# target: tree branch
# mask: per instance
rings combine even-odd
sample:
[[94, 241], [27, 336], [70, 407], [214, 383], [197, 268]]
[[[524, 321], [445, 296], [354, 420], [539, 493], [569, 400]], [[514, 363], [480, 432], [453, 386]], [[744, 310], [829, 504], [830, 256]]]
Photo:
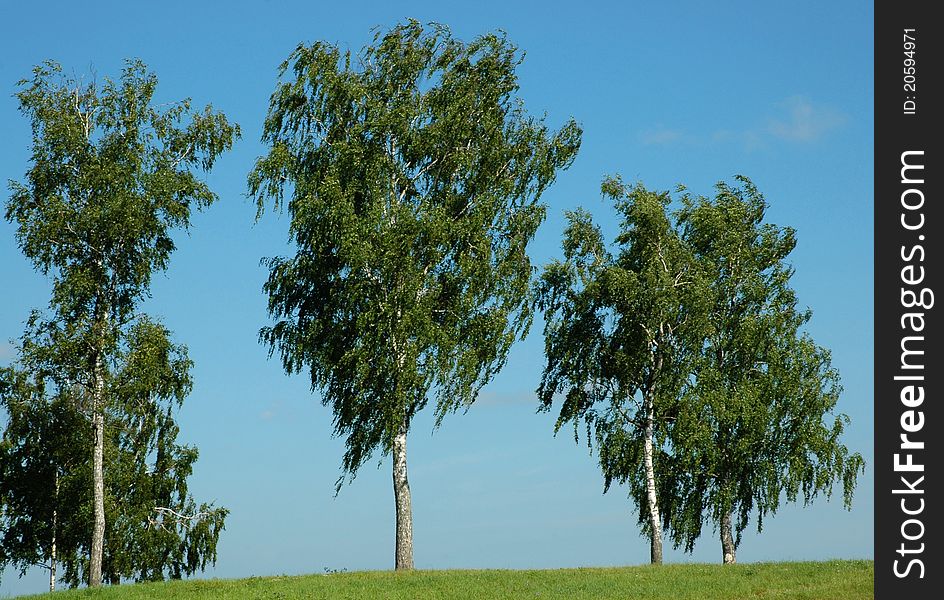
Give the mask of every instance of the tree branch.
[[158, 527], [166, 532], [165, 521], [168, 517], [179, 525], [189, 526], [190, 522], [197, 521], [210, 516], [212, 512], [203, 511], [189, 515], [183, 514], [166, 507], [153, 507], [154, 512], [158, 514], [158, 517], [148, 517], [149, 526]]

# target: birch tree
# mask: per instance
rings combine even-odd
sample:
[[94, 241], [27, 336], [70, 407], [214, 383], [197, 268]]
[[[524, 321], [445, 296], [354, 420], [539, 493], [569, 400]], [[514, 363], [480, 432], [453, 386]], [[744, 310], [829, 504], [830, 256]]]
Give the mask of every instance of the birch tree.
[[[158, 580], [192, 574], [215, 560], [217, 542], [228, 511], [205, 503], [198, 506], [188, 492], [187, 481], [198, 455], [196, 449], [176, 443], [178, 431], [173, 415], [191, 388], [190, 363], [185, 348], [172, 344], [164, 327], [141, 316], [128, 330], [105, 390], [104, 493], [106, 528], [102, 560], [103, 582], [118, 583], [123, 579]], [[51, 592], [59, 580], [74, 588], [87, 579], [91, 541], [92, 485], [90, 410], [92, 405], [87, 385], [81, 384], [82, 360], [59, 323], [45, 321], [35, 312], [19, 347], [17, 362], [0, 372], [0, 407], [7, 416], [0, 443], [0, 504], [5, 508], [0, 516], [0, 563], [18, 567], [22, 576], [31, 566], [48, 569]]]
[[106, 531], [105, 475], [108, 405], [107, 388], [112, 368], [141, 300], [148, 295], [152, 273], [165, 269], [174, 246], [169, 232], [175, 228], [187, 229], [193, 208], [204, 209], [218, 199], [196, 172], [210, 170], [219, 154], [230, 148], [240, 131], [212, 108], [193, 112], [188, 101], [157, 107], [151, 103], [158, 80], [140, 61], [129, 61], [118, 80], [88, 81], [62, 76], [60, 66], [50, 61], [34, 69], [32, 79], [20, 81], [17, 95], [20, 108], [32, 125], [32, 156], [24, 182], [12, 182], [5, 217], [17, 226], [16, 238], [22, 251], [42, 273], [52, 276], [51, 321], [59, 324], [79, 363], [75, 384], [82, 387], [89, 404], [92, 501], [88, 585], [101, 585]]
[[261, 330], [261, 341], [279, 355], [287, 373], [309, 372], [312, 388], [333, 411], [335, 434], [346, 439], [339, 487], [376, 452], [393, 455], [393, 483], [396, 511], [395, 568], [413, 569], [411, 496], [407, 474], [407, 436], [413, 417], [433, 399], [437, 426], [448, 413], [471, 406], [479, 389], [499, 371], [513, 342], [526, 331], [532, 316], [527, 298], [532, 268], [526, 247], [546, 214], [538, 199], [560, 170], [571, 164], [580, 143], [580, 129], [572, 120], [556, 132], [526, 112], [517, 95], [516, 69], [523, 57], [502, 34], [486, 34], [468, 43], [456, 40], [445, 27], [411, 21], [377, 33], [372, 44], [356, 54], [323, 42], [299, 46], [280, 67], [280, 80], [272, 95], [262, 137], [270, 151], [258, 160], [247, 181], [261, 213], [266, 204], [289, 211], [289, 235], [298, 250], [294, 257], [268, 259], [269, 277], [264, 286], [274, 324]]
[[709, 327], [695, 374], [696, 384], [691, 388], [672, 432], [675, 440], [672, 464], [664, 496], [673, 501], [666, 514], [676, 543], [691, 551], [705, 521], [714, 524], [720, 536], [723, 564], [734, 563], [742, 532], [754, 516], [761, 532], [766, 517], [775, 513], [783, 501], [811, 503], [819, 494], [830, 495], [836, 482], [841, 484], [844, 505], [848, 508], [864, 459], [844, 446], [840, 438], [850, 419], [834, 412], [841, 390], [839, 376], [826, 349], [817, 345], [804, 328], [813, 313], [800, 307], [790, 283], [793, 270], [786, 261], [797, 243], [794, 230], [766, 222], [767, 201], [750, 180], [739, 176], [734, 185], [719, 182], [714, 198], [683, 195], [680, 216], [684, 238], [708, 275]]
[[570, 212], [563, 242], [564, 261], [554, 261], [545, 268], [537, 285], [541, 308], [545, 311], [546, 365], [538, 392], [542, 410], [550, 410], [559, 397], [561, 404], [555, 432], [571, 422], [576, 434], [583, 422], [595, 441], [606, 491], [613, 482], [629, 484], [630, 493], [639, 506], [639, 523], [650, 538], [650, 558], [653, 565], [662, 563], [663, 521], [660, 504], [664, 463], [669, 449], [669, 431], [699, 352], [703, 335], [705, 282], [693, 256], [682, 241], [669, 209], [670, 195], [648, 190], [640, 184], [628, 186], [617, 177], [605, 180], [601, 188], [605, 197], [613, 201], [622, 218], [614, 255], [608, 251], [602, 233], [585, 210]]
[[86, 495], [88, 469], [84, 469], [80, 457], [87, 450], [89, 438], [87, 423], [75, 409], [75, 401], [67, 392], [51, 394], [46, 391], [44, 378], [31, 376], [26, 370], [7, 367], [0, 371], [0, 408], [6, 416], [0, 440], [0, 570], [8, 565], [16, 568], [21, 576], [35, 566], [48, 572], [50, 591], [54, 591], [61, 574], [59, 570], [63, 557], [79, 547], [81, 535], [69, 520], [72, 514], [62, 508], [70, 503], [62, 499]]

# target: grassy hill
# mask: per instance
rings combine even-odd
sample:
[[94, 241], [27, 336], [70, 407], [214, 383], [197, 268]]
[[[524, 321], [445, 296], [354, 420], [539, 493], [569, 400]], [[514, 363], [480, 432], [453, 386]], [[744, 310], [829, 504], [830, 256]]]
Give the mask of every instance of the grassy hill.
[[392, 572], [362, 572], [301, 576], [259, 577], [237, 580], [199, 580], [114, 586], [96, 590], [77, 590], [30, 597], [51, 600], [67, 600], [91, 598], [113, 600], [169, 599], [192, 600], [295, 599], [365, 600], [540, 599], [722, 600], [772, 599], [835, 600], [860, 600], [873, 598], [873, 561], [843, 561], [741, 564], [727, 567], [701, 564], [549, 570], [501, 570], [419, 571], [403, 574]]

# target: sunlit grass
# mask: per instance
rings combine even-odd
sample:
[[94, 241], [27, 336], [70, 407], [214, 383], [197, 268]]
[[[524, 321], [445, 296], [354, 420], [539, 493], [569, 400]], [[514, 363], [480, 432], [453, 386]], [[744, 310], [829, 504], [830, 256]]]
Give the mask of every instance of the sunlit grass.
[[700, 600], [787, 599], [818, 600], [859, 600], [873, 598], [873, 561], [836, 560], [821, 562], [761, 563], [728, 566], [700, 564], [548, 570], [472, 570], [396, 572], [359, 572], [302, 576], [258, 577], [236, 580], [199, 580], [114, 586], [95, 590], [76, 590], [29, 597], [62, 600], [89, 598], [128, 600], [159, 598], [190, 600], [292, 599], [297, 598], [353, 600], [382, 599], [484, 599], [562, 599]]

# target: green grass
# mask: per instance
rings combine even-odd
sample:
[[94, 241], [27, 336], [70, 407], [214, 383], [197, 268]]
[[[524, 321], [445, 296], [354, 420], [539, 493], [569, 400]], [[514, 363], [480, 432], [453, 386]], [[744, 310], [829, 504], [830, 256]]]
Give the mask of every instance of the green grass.
[[302, 576], [259, 577], [237, 580], [199, 580], [114, 586], [95, 590], [76, 590], [31, 597], [51, 600], [96, 599], [112, 600], [167, 599], [192, 600], [294, 599], [367, 600], [527, 599], [711, 600], [774, 599], [830, 600], [860, 600], [873, 598], [873, 561], [843, 561], [742, 564], [731, 566], [696, 564], [676, 564], [657, 567], [592, 568], [552, 570], [496, 570], [420, 571], [405, 574], [392, 572], [360, 572]]

